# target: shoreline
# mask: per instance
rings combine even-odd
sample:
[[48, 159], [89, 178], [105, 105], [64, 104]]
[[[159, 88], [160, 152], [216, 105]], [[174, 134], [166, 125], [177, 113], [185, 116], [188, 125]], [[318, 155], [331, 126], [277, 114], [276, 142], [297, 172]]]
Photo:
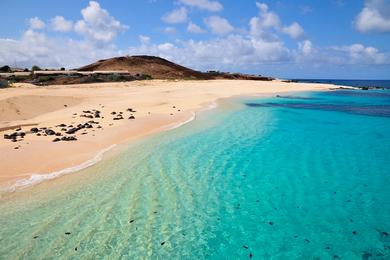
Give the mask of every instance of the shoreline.
[[[44, 94], [56, 95], [60, 93], [59, 98], [65, 91], [73, 92], [71, 98], [81, 98], [81, 103], [58, 110], [41, 113], [36, 117], [27, 120], [8, 122], [4, 124], [32, 124], [40, 126], [50, 123], [54, 125], [66, 119], [58, 115], [63, 114], [63, 110], [70, 110], [67, 116], [74, 114], [74, 111], [91, 105], [102, 101], [101, 95], [112, 91], [116, 92], [113, 97], [109, 96], [110, 101], [114, 101], [105, 111], [113, 110], [116, 106], [115, 101], [119, 103], [132, 101], [133, 97], [143, 96], [143, 100], [137, 101], [137, 106], [133, 105], [137, 111], [135, 120], [131, 120], [109, 127], [113, 121], [101, 120], [106, 127], [95, 138], [91, 138], [88, 134], [78, 137], [78, 141], [74, 142], [54, 143], [47, 137], [44, 142], [34, 137], [26, 138], [22, 142], [30, 141], [20, 149], [17, 149], [18, 155], [5, 140], [0, 141], [0, 152], [5, 152], [10, 160], [0, 160], [0, 168], [4, 170], [0, 174], [0, 190], [7, 192], [40, 183], [40, 182], [87, 168], [102, 160], [107, 148], [119, 144], [125, 144], [137, 139], [156, 133], [177, 128], [195, 119], [197, 114], [203, 111], [215, 108], [219, 100], [239, 96], [270, 96], [287, 92], [316, 91], [328, 90], [334, 85], [318, 84], [271, 82], [234, 81], [218, 80], [216, 81], [197, 82], [191, 81], [159, 81], [128, 83], [105, 84], [104, 86], [93, 84], [74, 86], [55, 86], [40, 88], [22, 87], [10, 90], [14, 96], [25, 96], [26, 92], [47, 92]], [[47, 158], [42, 158], [33, 154], [40, 154], [46, 149], [53, 152], [54, 162], [44, 163]], [[12, 163], [18, 161], [17, 155], [25, 158], [35, 157], [22, 167], [13, 167]], [[156, 94], [153, 104], [145, 105], [141, 103], [151, 103], [148, 94]], [[0, 102], [11, 95], [0, 91]], [[96, 93], [91, 94], [83, 92], [92, 90], [98, 92], [96, 101]], [[169, 107], [180, 108], [176, 114]], [[68, 121], [77, 121], [74, 117], [69, 117]], [[123, 100], [122, 95], [128, 95]], [[139, 111], [141, 116], [136, 116]], [[173, 101], [180, 104], [175, 105]], [[7, 130], [0, 133], [5, 134]], [[76, 153], [74, 149], [79, 149]]]

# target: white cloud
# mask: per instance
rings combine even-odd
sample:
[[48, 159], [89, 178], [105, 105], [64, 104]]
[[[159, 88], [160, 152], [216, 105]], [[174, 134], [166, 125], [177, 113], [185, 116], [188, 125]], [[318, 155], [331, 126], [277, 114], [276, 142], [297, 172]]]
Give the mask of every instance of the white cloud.
[[177, 33], [176, 29], [173, 27], [167, 26], [169, 27], [165, 27], [164, 29], [164, 33], [169, 34], [173, 34]]
[[176, 47], [173, 44], [169, 43], [163, 43], [165, 44], [161, 44], [157, 46], [158, 50], [162, 51], [163, 52], [168, 52], [174, 49]]
[[204, 31], [201, 27], [194, 23], [190, 22], [189, 23], [187, 27], [187, 31], [191, 33], [198, 34], [205, 33], [205, 29]]
[[267, 5], [263, 3], [257, 2], [256, 5], [258, 8], [260, 13], [261, 25], [265, 28], [272, 28], [277, 29], [279, 28], [281, 23], [280, 20], [279, 16], [276, 13], [269, 11], [269, 9]]
[[179, 7], [181, 8], [175, 9], [169, 13], [168, 13], [162, 17], [162, 20], [167, 23], [174, 24], [183, 23], [187, 21], [188, 17], [187, 13], [187, 9], [183, 7]]
[[111, 41], [115, 38], [117, 34], [127, 29], [129, 27], [122, 24], [110, 15], [106, 10], [101, 8], [98, 2], [90, 1], [89, 6], [81, 10], [81, 13], [83, 17], [83, 20], [79, 20], [74, 27], [75, 31], [80, 34], [91, 40], [103, 42], [107, 42]]
[[304, 41], [298, 43], [298, 46], [300, 51], [304, 56], [308, 56], [312, 54], [314, 50], [312, 42], [308, 40], [304, 40]]
[[254, 37], [272, 40], [278, 39], [278, 33], [284, 33], [288, 35], [294, 39], [298, 39], [304, 35], [304, 30], [299, 23], [295, 22], [288, 26], [283, 26], [280, 17], [274, 12], [270, 11], [268, 5], [264, 3], [258, 2], [257, 1], [256, 5], [259, 11], [259, 15], [255, 17], [252, 17], [249, 23], [250, 30], [250, 34]]
[[223, 9], [223, 5], [219, 2], [218, 1], [202, 0], [179, 0], [181, 3], [186, 5], [191, 6], [210, 11], [220, 11]]
[[160, 56], [178, 63], [202, 70], [214, 69], [214, 68], [230, 70], [239, 68], [245, 66], [252, 66], [258, 64], [267, 64], [277, 62], [285, 61], [290, 59], [290, 51], [284, 46], [282, 42], [266, 42], [238, 35], [231, 35], [222, 38], [206, 41], [199, 41], [189, 40], [175, 44], [169, 43], [160, 44], [146, 43], [141, 42], [140, 46], [131, 46], [128, 51], [130, 55], [137, 54], [144, 54]]
[[12, 64], [16, 63], [17, 66], [26, 67], [30, 67], [33, 65], [38, 65], [42, 67], [55, 68], [64, 67], [73, 68], [78, 67], [103, 58], [121, 55], [121, 51], [116, 50], [113, 45], [105, 45], [104, 47], [100, 48], [86, 41], [77, 41], [67, 38], [56, 38], [48, 37], [46, 34], [29, 29], [22, 36], [20, 40], [0, 39], [0, 64]]
[[51, 19], [51, 26], [54, 31], [65, 32], [71, 31], [73, 26], [73, 22], [69, 20], [67, 20], [62, 16], [55, 16], [55, 17]]
[[209, 27], [214, 34], [220, 35], [224, 35], [230, 33], [234, 30], [234, 28], [229, 22], [227, 19], [217, 16], [213, 16], [209, 17], [204, 20], [205, 24]]
[[30, 29], [43, 29], [45, 27], [45, 23], [37, 17], [34, 17], [29, 19], [29, 25]]
[[143, 44], [149, 44], [151, 39], [150, 37], [144, 35], [140, 35], [139, 38], [139, 39], [142, 45]]
[[355, 20], [355, 26], [358, 31], [363, 32], [369, 32], [373, 31], [382, 32], [390, 32], [390, 2], [383, 0], [366, 0], [365, 5], [361, 12], [358, 15]]
[[369, 46], [367, 47], [361, 44], [351, 44], [353, 45], [331, 47], [333, 50], [343, 53], [350, 58], [345, 63], [358, 64], [390, 64], [390, 57], [386, 54], [381, 52], [377, 49], [373, 47]]
[[297, 22], [293, 22], [290, 26], [283, 27], [282, 30], [284, 33], [288, 34], [291, 38], [295, 39], [299, 38], [304, 34], [304, 30], [303, 29]]
[[261, 21], [262, 23], [261, 18], [257, 17], [254, 17], [250, 19], [249, 24], [249, 30], [251, 37], [253, 37], [257, 39], [262, 39], [262, 40], [271, 42], [273, 41], [277, 41], [278, 39], [277, 35], [270, 31], [266, 28], [263, 27]]

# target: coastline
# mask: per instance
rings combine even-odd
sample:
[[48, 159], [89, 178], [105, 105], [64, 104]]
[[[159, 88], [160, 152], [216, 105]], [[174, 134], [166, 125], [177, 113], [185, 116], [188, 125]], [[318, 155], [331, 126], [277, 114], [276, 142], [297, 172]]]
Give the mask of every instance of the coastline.
[[[52, 98], [57, 99], [62, 97], [74, 103], [70, 105], [66, 104], [42, 111], [30, 118], [14, 121], [0, 121], [0, 128], [23, 125], [52, 126], [63, 123], [69, 124], [82, 122], [83, 118], [74, 118], [74, 114], [86, 109], [91, 109], [100, 105], [100, 109], [105, 116], [101, 121], [102, 129], [78, 137], [77, 142], [64, 142], [52, 143], [53, 137], [39, 137], [27, 135], [21, 143], [21, 149], [14, 149], [15, 144], [8, 142], [4, 138], [0, 142], [0, 152], [5, 155], [0, 161], [0, 185], [1, 189], [10, 191], [62, 175], [89, 167], [101, 160], [107, 148], [117, 144], [124, 144], [133, 140], [158, 132], [165, 131], [179, 127], [195, 119], [197, 113], [215, 107], [219, 99], [230, 98], [237, 96], [261, 96], [300, 91], [321, 91], [334, 87], [333, 85], [319, 84], [296, 83], [249, 81], [216, 80], [212, 81], [149, 81], [102, 84], [73, 85], [69, 86], [32, 87], [27, 85], [0, 91], [0, 102], [12, 98], [22, 97], [26, 99], [31, 96], [41, 95], [45, 101]], [[125, 110], [129, 105], [136, 110], [135, 120], [121, 120], [113, 125], [112, 119], [107, 116], [113, 110]], [[13, 130], [5, 130], [2, 134], [9, 133]], [[22, 130], [30, 129], [30, 126], [22, 127]], [[37, 102], [36, 106], [43, 105]]]

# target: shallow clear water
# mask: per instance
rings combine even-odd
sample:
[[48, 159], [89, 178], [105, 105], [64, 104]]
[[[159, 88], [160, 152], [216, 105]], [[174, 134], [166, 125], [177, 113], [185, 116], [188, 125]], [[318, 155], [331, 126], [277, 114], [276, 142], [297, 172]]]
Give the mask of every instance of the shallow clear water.
[[275, 98], [227, 101], [217, 109], [203, 113], [194, 121], [180, 128], [154, 136], [130, 145], [125, 151], [83, 171], [12, 194], [7, 194], [0, 199], [0, 259], [80, 258], [95, 259], [127, 259], [142, 258], [165, 259], [243, 259], [251, 257], [255, 259], [331, 259], [339, 257], [343, 259], [390, 259], [390, 118], [388, 114], [390, 99], [386, 92], [370, 91], [303, 93]]

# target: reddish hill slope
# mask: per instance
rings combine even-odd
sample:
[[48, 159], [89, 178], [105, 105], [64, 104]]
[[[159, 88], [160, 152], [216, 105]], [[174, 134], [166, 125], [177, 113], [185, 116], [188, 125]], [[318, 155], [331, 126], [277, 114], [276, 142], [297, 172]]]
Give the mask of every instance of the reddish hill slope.
[[159, 57], [149, 56], [129, 56], [125, 57], [118, 57], [102, 60], [86, 66], [82, 67], [77, 70], [82, 71], [109, 71], [124, 70], [129, 72], [130, 74], [134, 75], [138, 74], [149, 75], [154, 79], [211, 79], [212, 77], [208, 74], [193, 70], [179, 65]]

